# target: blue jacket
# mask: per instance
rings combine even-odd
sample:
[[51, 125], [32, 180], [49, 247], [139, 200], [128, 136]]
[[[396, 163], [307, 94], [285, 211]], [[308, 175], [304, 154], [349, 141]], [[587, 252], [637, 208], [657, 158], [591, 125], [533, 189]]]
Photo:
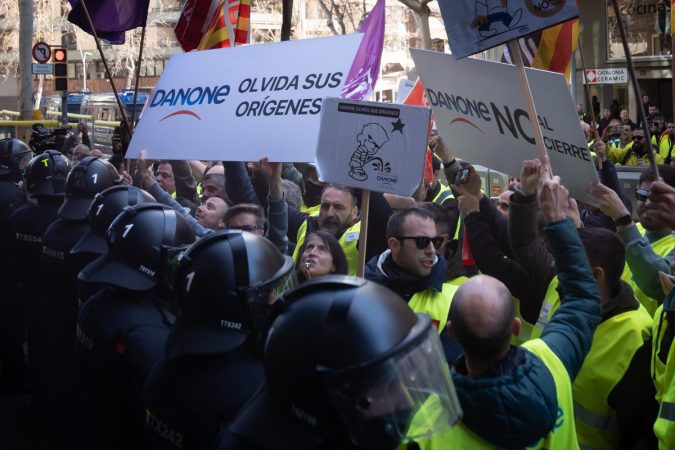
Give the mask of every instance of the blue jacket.
[[[453, 369], [453, 379], [464, 414], [463, 423], [484, 439], [502, 448], [523, 448], [543, 437], [552, 430], [557, 418], [558, 408], [554, 380], [549, 370], [540, 359], [530, 352], [514, 346], [504, 359], [478, 378], [467, 377], [464, 361], [460, 359]], [[559, 358], [568, 372], [571, 382], [575, 379], [591, 346], [593, 333], [601, 318], [600, 296], [581, 242], [572, 223], [566, 220], [548, 225], [545, 230], [551, 252], [555, 260], [560, 285], [565, 293], [561, 305], [543, 331], [541, 338]]]

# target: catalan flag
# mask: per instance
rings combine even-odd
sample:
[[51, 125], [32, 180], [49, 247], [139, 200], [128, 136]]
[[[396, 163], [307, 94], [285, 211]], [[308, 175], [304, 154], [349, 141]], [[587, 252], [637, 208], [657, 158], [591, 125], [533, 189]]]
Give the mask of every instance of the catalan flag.
[[671, 16], [670, 20], [671, 28], [671, 32], [672, 34], [672, 29], [675, 23], [675, 0], [671, 0]]
[[[578, 46], [579, 26], [579, 19], [573, 19], [534, 33], [518, 40], [525, 66], [557, 72], [564, 74], [568, 82], [570, 82], [572, 57]], [[502, 61], [512, 63], [507, 47], [505, 47]]]
[[219, 48], [226, 48], [241, 44], [245, 44], [249, 42], [250, 19], [250, 0], [221, 0], [218, 5], [213, 15], [206, 31], [201, 40], [197, 49], [201, 50]]

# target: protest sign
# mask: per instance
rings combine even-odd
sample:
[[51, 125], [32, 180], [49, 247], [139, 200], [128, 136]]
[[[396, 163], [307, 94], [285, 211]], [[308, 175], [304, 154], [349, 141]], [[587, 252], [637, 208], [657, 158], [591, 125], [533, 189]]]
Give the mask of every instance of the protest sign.
[[[435, 52], [411, 49], [412, 56], [423, 83], [440, 134], [449, 151], [461, 159], [516, 176], [520, 173], [523, 160], [537, 158], [538, 154], [529, 117], [521, 91], [516, 66], [474, 59], [454, 60], [453, 56]], [[599, 180], [569, 92], [563, 75], [534, 69], [526, 69], [538, 115], [538, 122], [543, 133], [543, 139], [554, 172], [576, 198], [588, 201], [585, 190], [589, 183]]]
[[423, 174], [430, 112], [430, 108], [328, 98], [324, 100], [319, 137], [316, 153], [317, 167], [322, 181], [344, 185], [350, 187], [410, 196], [419, 185]]
[[416, 82], [410, 80], [404, 79], [399, 80], [399, 86], [398, 91], [396, 97], [395, 103], [402, 104], [406, 99], [412, 90]]
[[340, 94], [362, 38], [360, 34], [192, 52], [173, 56], [158, 82], [132, 138], [126, 157], [137, 158], [140, 151], [145, 149], [148, 159], [189, 159], [243, 161], [255, 160], [268, 155], [271, 161], [314, 162], [322, 99]]
[[453, 55], [458, 59], [483, 51], [509, 41], [574, 18], [579, 15], [575, 0], [438, 0], [448, 37], [450, 47]]

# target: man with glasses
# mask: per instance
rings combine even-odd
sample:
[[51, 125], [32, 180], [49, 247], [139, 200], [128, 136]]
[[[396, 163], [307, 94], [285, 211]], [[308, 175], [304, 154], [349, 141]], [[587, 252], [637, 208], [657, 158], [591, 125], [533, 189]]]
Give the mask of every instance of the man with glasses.
[[649, 157], [647, 144], [645, 141], [644, 131], [641, 129], [637, 129], [633, 131], [633, 140], [623, 147], [622, 148], [618, 148], [610, 146], [608, 150], [608, 156], [611, 162], [617, 165], [632, 166], [636, 165], [649, 164]]
[[243, 203], [234, 206], [228, 210], [225, 216], [225, 228], [229, 229], [246, 231], [249, 232], [264, 236], [264, 231], [266, 220], [262, 208], [256, 204], [251, 204]]
[[386, 233], [388, 250], [370, 260], [365, 268], [365, 278], [383, 285], [398, 293], [415, 312], [428, 314], [437, 328], [444, 346], [448, 360], [454, 359], [461, 351], [458, 345], [450, 340], [443, 331], [447, 322], [452, 298], [458, 288], [468, 278], [460, 277], [448, 281], [445, 276], [447, 263], [444, 257], [436, 252], [445, 239], [437, 234], [437, 230], [432, 214], [421, 206], [414, 206], [394, 213], [388, 221]]
[[[656, 181], [653, 171], [649, 169], [641, 173], [635, 194], [636, 202], [636, 208], [640, 223], [634, 224], [628, 210], [620, 200], [616, 201], [617, 195], [612, 190], [611, 194], [604, 186], [598, 185], [594, 187], [591, 193], [599, 202], [600, 209], [614, 220], [618, 234], [626, 247], [626, 258], [628, 263], [621, 278], [632, 286], [636, 297], [653, 316], [659, 302], [651, 294], [661, 298], [658, 288], [651, 292], [643, 292], [634, 281], [636, 271], [640, 272], [642, 267], [647, 265], [641, 261], [647, 261], [646, 255], [650, 255], [660, 259], [666, 257], [671, 251], [675, 245], [675, 239], [671, 233], [671, 229], [664, 223], [647, 214], [647, 202], [652, 184]], [[675, 186], [675, 166], [659, 165], [659, 173], [664, 182], [671, 186]], [[648, 242], [648, 248], [643, 241], [643, 236]]]

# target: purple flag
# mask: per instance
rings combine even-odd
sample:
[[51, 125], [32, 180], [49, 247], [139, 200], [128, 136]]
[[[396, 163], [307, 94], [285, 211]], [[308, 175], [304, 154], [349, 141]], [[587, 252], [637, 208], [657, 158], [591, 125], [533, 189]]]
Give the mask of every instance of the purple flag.
[[375, 86], [379, 73], [384, 38], [385, 18], [385, 0], [377, 0], [376, 4], [360, 27], [358, 31], [364, 33], [364, 36], [354, 60], [342, 91], [340, 97], [356, 100], [361, 100], [365, 98]]
[[[125, 40], [125, 31], [146, 25], [149, 4], [149, 0], [86, 0], [86, 5], [94, 27], [99, 38], [110, 44], [123, 44]], [[89, 24], [81, 4], [83, 0], [69, 0], [72, 9], [68, 16], [68, 20], [86, 32], [92, 34]]]

